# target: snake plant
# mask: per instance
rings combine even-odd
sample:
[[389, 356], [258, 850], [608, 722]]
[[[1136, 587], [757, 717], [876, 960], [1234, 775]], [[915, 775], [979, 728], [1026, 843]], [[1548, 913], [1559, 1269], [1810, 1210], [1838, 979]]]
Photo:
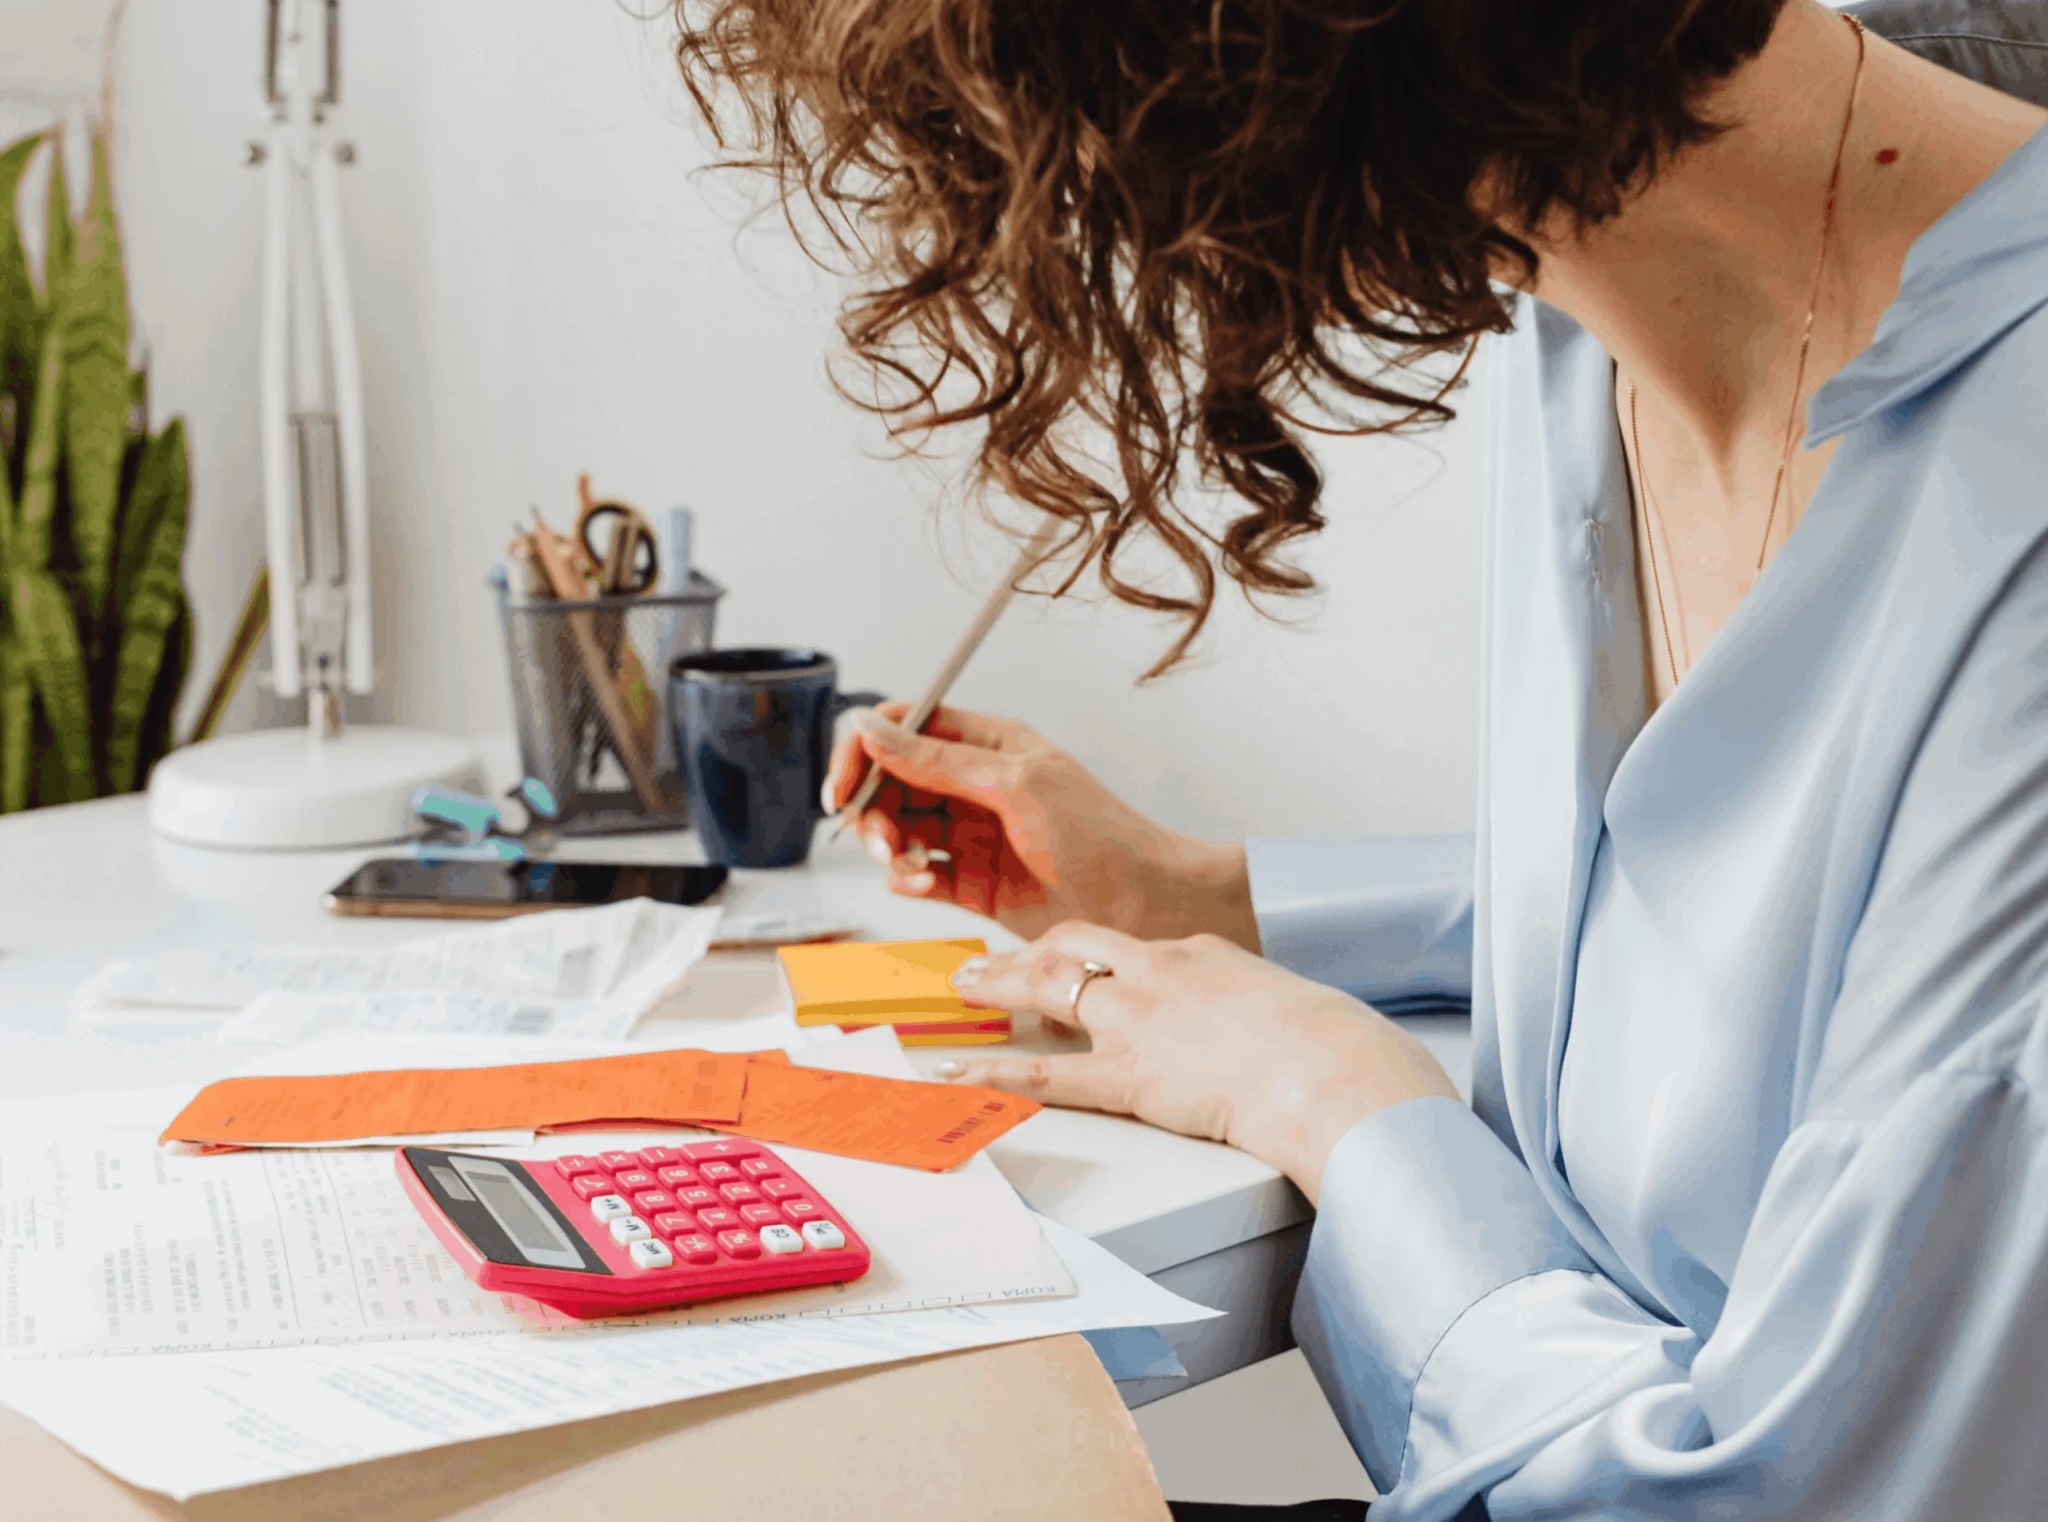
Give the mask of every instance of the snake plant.
[[[73, 218], [61, 151], [54, 133], [29, 137], [0, 150], [0, 813], [138, 789], [169, 744], [172, 715], [190, 661], [190, 614], [180, 577], [188, 510], [187, 454], [179, 420], [150, 433], [146, 375], [128, 368], [129, 319], [104, 136], [93, 138], [90, 187], [83, 217]], [[50, 158], [41, 282], [35, 282], [21, 237], [17, 210], [23, 176], [40, 151]]]

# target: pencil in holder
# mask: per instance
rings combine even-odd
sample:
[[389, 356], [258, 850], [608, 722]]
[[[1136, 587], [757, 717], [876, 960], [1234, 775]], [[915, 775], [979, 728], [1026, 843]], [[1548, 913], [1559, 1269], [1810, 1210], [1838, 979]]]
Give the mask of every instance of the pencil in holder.
[[569, 836], [682, 827], [688, 819], [674, 748], [666, 673], [673, 659], [713, 648], [716, 608], [724, 588], [693, 570], [689, 586], [680, 592], [565, 600], [517, 595], [501, 570], [494, 574], [513, 694], [513, 708], [523, 772], [548, 785], [560, 805], [559, 830]]

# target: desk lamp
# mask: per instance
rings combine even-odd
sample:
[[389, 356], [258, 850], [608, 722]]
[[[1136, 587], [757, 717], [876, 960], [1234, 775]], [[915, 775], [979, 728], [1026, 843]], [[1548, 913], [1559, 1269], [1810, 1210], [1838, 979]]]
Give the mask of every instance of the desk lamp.
[[[353, 158], [351, 146], [328, 142], [327, 117], [338, 100], [338, 0], [269, 0], [266, 84], [271, 119], [264, 142], [251, 146], [251, 160], [263, 168], [266, 206], [262, 276], [261, 429], [273, 685], [279, 696], [307, 698], [307, 727], [262, 730], [209, 740], [174, 752], [154, 768], [148, 814], [156, 832], [184, 843], [228, 849], [314, 849], [397, 840], [418, 830], [410, 800], [422, 785], [475, 788], [481, 776], [475, 750], [460, 740], [426, 731], [343, 723], [343, 696], [374, 689], [362, 385], [341, 238], [337, 165]], [[316, 61], [325, 83], [314, 92]]]

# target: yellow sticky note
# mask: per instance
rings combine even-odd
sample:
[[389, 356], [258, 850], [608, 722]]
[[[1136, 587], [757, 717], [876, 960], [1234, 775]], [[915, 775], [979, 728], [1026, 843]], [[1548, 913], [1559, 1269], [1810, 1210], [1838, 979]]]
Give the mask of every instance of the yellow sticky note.
[[943, 940], [793, 945], [780, 948], [778, 956], [791, 993], [795, 1016], [800, 1025], [831, 1024], [852, 1027], [889, 1023], [905, 1035], [944, 1040], [933, 1028], [959, 1022], [981, 1040], [997, 1039], [1009, 1029], [1007, 1013], [968, 1005], [953, 989], [949, 977], [968, 958], [986, 953], [986, 942], [976, 937]]

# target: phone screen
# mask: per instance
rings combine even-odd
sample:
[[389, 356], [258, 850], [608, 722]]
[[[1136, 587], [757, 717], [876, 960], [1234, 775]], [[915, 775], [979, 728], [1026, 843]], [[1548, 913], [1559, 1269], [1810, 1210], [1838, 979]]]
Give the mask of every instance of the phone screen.
[[701, 904], [719, 890], [728, 875], [724, 866], [533, 861], [511, 863], [463, 861], [437, 862], [386, 858], [366, 863], [332, 891], [335, 907], [346, 909], [400, 904], [452, 908], [519, 910], [604, 904], [639, 897], [681, 905]]

